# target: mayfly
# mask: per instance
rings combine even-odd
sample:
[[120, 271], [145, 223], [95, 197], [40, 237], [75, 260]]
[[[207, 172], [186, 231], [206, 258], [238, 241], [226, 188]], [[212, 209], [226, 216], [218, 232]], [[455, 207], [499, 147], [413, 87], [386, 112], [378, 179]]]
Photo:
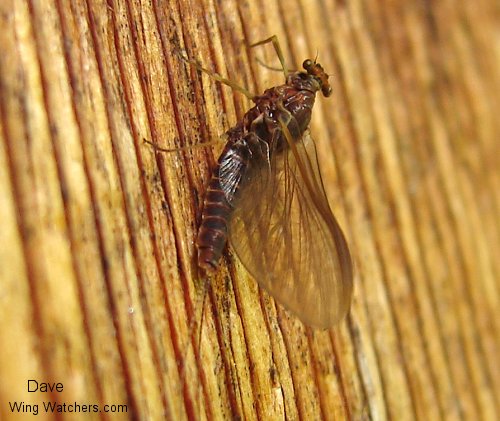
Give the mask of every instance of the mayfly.
[[282, 66], [286, 79], [284, 84], [267, 89], [262, 95], [252, 95], [245, 89], [189, 60], [198, 69], [248, 96], [255, 104], [234, 127], [226, 133], [228, 141], [218, 160], [207, 189], [197, 241], [199, 267], [207, 271], [215, 270], [228, 238], [239, 259], [252, 276], [281, 304], [295, 314], [306, 324], [320, 328], [328, 328], [344, 317], [349, 308], [352, 292], [352, 262], [344, 235], [329, 206], [320, 174], [315, 146], [309, 130], [312, 110], [318, 90], [327, 98], [332, 90], [322, 66], [314, 60], [307, 59], [303, 63], [304, 71], [288, 71], [277, 38], [273, 36], [251, 46], [272, 42]]

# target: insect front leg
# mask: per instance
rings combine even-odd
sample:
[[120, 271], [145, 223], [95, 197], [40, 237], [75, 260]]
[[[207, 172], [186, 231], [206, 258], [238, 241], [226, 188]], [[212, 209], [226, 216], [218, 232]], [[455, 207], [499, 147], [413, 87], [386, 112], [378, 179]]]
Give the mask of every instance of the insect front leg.
[[153, 147], [155, 151], [165, 153], [177, 153], [194, 149], [208, 147], [227, 142], [227, 135], [225, 134], [218, 138], [218, 139], [207, 142], [191, 145], [181, 147], [171, 148], [164, 148], [159, 146], [154, 142], [143, 138], [143, 142]]
[[183, 61], [194, 67], [204, 73], [208, 75], [217, 81], [228, 86], [233, 89], [245, 95], [248, 99], [253, 100], [256, 95], [251, 93], [251, 92], [237, 83], [217, 73], [203, 67], [201, 64], [194, 60], [190, 59], [179, 52], [178, 55]]
[[304, 133], [304, 121], [308, 123], [311, 117], [311, 111], [309, 107], [304, 107], [298, 112], [294, 115], [286, 108], [282, 102], [279, 102], [276, 107], [279, 112], [278, 114], [277, 120], [280, 126], [285, 126], [290, 134], [291, 139], [295, 142], [299, 140]]
[[259, 41], [250, 45], [251, 48], [269, 43], [272, 43], [277, 55], [282, 67], [283, 72], [286, 80], [289, 73], [289, 71], [285, 61], [284, 56], [279, 43], [278, 39], [276, 35], [274, 35], [261, 41]]

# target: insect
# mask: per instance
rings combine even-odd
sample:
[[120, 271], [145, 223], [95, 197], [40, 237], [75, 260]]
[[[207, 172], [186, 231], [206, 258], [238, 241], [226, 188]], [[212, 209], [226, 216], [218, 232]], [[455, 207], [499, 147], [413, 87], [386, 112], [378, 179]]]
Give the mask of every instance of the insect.
[[327, 75], [318, 62], [308, 59], [303, 62], [303, 71], [288, 71], [277, 38], [273, 36], [251, 46], [272, 42], [282, 66], [286, 79], [284, 84], [267, 89], [262, 95], [251, 95], [247, 90], [191, 61], [200, 70], [247, 95], [256, 104], [245, 113], [242, 120], [226, 133], [228, 141], [218, 160], [207, 189], [197, 241], [199, 267], [208, 272], [215, 270], [228, 238], [239, 259], [252, 276], [281, 304], [299, 317], [306, 325], [327, 329], [346, 315], [351, 301], [353, 272], [351, 258], [344, 235], [329, 206], [320, 173], [315, 145], [308, 128], [317, 91], [321, 91], [326, 98], [332, 91]]

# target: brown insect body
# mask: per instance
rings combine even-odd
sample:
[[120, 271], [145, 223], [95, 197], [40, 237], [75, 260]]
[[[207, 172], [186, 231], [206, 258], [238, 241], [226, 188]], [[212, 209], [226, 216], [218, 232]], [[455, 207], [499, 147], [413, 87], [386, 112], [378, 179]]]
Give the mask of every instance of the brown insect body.
[[[288, 146], [283, 136], [280, 118], [286, 125], [294, 140], [299, 139], [309, 125], [317, 91], [325, 87], [328, 96], [331, 90], [320, 64], [306, 66], [311, 60], [306, 60], [303, 66], [312, 73], [296, 72], [289, 75], [285, 84], [265, 90], [264, 95], [253, 97], [255, 104], [244, 116], [243, 120], [227, 132], [228, 141], [219, 158], [207, 190], [197, 242], [198, 250], [198, 266], [209, 271], [216, 268], [228, 237], [228, 221], [238, 198], [238, 194], [246, 172], [253, 166], [262, 164], [268, 157], [270, 150], [280, 151]], [[230, 174], [220, 172], [223, 165], [231, 170]]]
[[256, 280], [279, 302], [297, 315], [305, 324], [326, 329], [343, 318], [349, 309], [352, 292], [352, 262], [345, 238], [339, 225], [330, 209], [319, 170], [316, 150], [308, 129], [317, 91], [321, 90], [325, 97], [331, 93], [328, 77], [319, 64], [307, 59], [303, 65], [305, 72], [288, 73], [285, 84], [268, 89], [262, 95], [251, 98], [256, 104], [244, 116], [242, 121], [228, 131], [228, 142], [219, 158], [207, 190], [197, 242], [199, 267], [207, 271], [215, 270], [228, 237], [239, 259]]

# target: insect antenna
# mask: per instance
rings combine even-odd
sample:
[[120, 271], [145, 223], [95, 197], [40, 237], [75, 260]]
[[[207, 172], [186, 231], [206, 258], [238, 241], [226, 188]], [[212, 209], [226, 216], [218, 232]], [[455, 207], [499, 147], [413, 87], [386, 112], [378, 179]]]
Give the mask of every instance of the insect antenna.
[[314, 61], [314, 63], [317, 63], [317, 61], [319, 54], [319, 50], [317, 50], [316, 55]]

